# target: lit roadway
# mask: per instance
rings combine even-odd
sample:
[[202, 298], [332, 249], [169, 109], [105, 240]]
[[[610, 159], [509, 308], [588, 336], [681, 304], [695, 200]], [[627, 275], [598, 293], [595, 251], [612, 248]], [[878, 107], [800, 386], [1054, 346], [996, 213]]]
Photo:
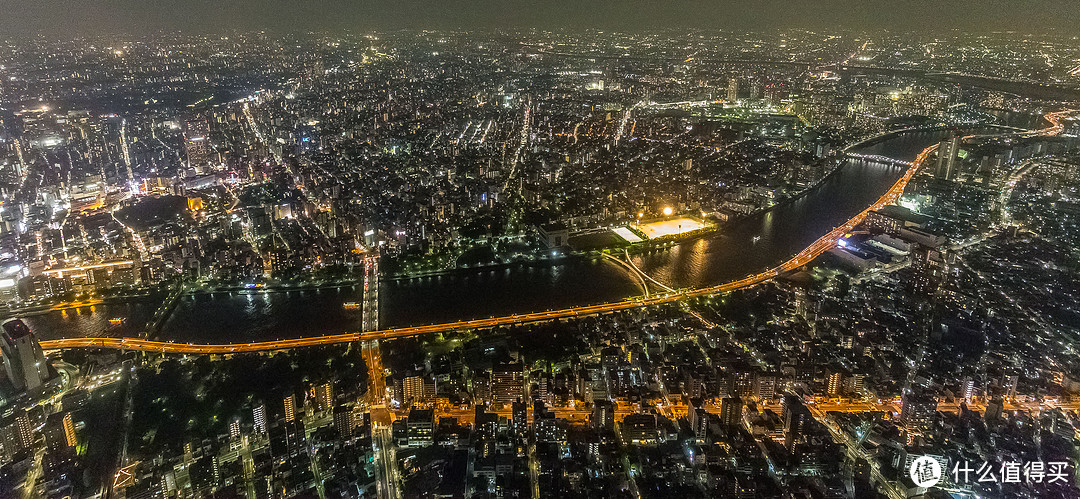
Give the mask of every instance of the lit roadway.
[[[196, 344], [153, 341], [136, 338], [75, 338], [41, 341], [43, 350], [79, 348], [105, 348], [179, 354], [228, 354], [277, 350], [369, 340], [390, 339], [467, 329], [482, 328], [547, 321], [607, 313], [674, 302], [687, 298], [724, 293], [755, 286], [807, 264], [826, 251], [834, 247], [837, 241], [865, 219], [868, 213], [893, 203], [901, 196], [906, 186], [927, 158], [937, 148], [936, 144], [923, 150], [904, 173], [876, 202], [847, 221], [821, 237], [789, 260], [773, 268], [735, 281], [713, 286], [615, 302], [556, 310], [421, 326], [394, 328], [323, 336], [259, 342], [230, 344]], [[1052, 127], [1034, 132], [1021, 132], [1016, 135], [1057, 135], [1063, 130], [1062, 118], [1076, 110], [1068, 110], [1045, 115]]]

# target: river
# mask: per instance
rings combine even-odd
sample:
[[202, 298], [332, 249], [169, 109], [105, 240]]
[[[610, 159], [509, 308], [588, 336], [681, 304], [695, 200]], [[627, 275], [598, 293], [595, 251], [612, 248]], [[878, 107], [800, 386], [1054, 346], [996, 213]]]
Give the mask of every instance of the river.
[[[661, 282], [677, 288], [710, 285], [741, 278], [784, 261], [873, 202], [901, 176], [904, 168], [861, 160], [847, 160], [825, 182], [799, 198], [751, 216], [714, 234], [634, 257], [637, 265]], [[439, 276], [383, 281], [380, 288], [381, 327], [426, 324], [538, 311], [619, 300], [640, 293], [636, 280], [621, 268], [599, 259], [570, 258], [540, 263], [489, 269], [467, 269]], [[361, 314], [342, 308], [344, 302], [361, 300], [360, 285], [311, 290], [280, 292], [225, 292], [184, 296], [162, 328], [161, 338], [174, 341], [228, 343], [331, 334], [358, 330]], [[155, 304], [135, 303], [64, 312], [50, 312], [25, 319], [42, 340], [66, 337], [131, 334], [133, 325], [109, 326], [108, 318], [127, 315], [131, 324], [144, 323]], [[945, 131], [905, 133], [853, 150], [911, 161], [918, 152], [949, 134]]]

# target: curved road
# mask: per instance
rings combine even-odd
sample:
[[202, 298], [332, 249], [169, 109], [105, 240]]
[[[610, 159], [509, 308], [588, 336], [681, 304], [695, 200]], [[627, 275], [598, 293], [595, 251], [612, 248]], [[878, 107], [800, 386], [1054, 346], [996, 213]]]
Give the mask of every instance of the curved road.
[[[821, 237], [786, 262], [764, 272], [748, 276], [739, 280], [714, 286], [668, 293], [651, 297], [550, 311], [457, 322], [284, 340], [231, 344], [196, 344], [153, 341], [136, 338], [76, 338], [41, 341], [43, 350], [54, 350], [76, 348], [104, 348], [180, 354], [227, 354], [276, 350], [368, 340], [397, 338], [449, 331], [548, 321], [557, 319], [600, 314], [673, 302], [687, 298], [724, 293], [754, 286], [772, 279], [779, 275], [807, 264], [821, 254], [835, 246], [836, 241], [862, 222], [870, 211], [877, 210], [897, 200], [928, 156], [938, 148], [936, 144], [922, 150], [902, 177], [874, 203], [841, 225]], [[1045, 115], [1052, 126], [1043, 130], [1017, 133], [1025, 136], [1060, 134], [1063, 129], [1062, 118], [1076, 110], [1067, 110]]]

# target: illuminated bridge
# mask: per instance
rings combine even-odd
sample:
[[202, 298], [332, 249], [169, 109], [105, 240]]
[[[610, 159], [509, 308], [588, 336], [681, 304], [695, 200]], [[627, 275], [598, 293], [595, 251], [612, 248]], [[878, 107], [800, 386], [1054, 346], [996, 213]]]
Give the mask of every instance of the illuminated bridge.
[[871, 161], [873, 162], [887, 164], [898, 166], [911, 166], [912, 162], [897, 159], [885, 156], [873, 154], [850, 153], [850, 152], [845, 154], [849, 158]]
[[[396, 328], [284, 340], [229, 344], [195, 344], [154, 341], [136, 338], [77, 338], [41, 341], [43, 350], [79, 348], [104, 348], [180, 354], [226, 354], [268, 351], [378, 339], [389, 339], [460, 330], [531, 323], [607, 313], [674, 302], [688, 298], [724, 293], [755, 286], [809, 263], [821, 254], [835, 246], [836, 241], [862, 222], [869, 212], [893, 203], [901, 196], [906, 186], [927, 158], [937, 148], [936, 144], [923, 150], [899, 179], [874, 203], [844, 223], [821, 237], [789, 260], [773, 268], [735, 281], [713, 286], [615, 302], [549, 311], [421, 326]], [[1038, 132], [1047, 135], [1059, 134], [1062, 128], [1061, 119], [1072, 110], [1046, 115], [1053, 127]]]

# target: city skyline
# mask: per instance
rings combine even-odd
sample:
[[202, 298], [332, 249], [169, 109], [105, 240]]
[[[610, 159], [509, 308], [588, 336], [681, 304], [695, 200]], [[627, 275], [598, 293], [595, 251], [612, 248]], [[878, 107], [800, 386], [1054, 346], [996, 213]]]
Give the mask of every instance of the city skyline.
[[[75, 21], [48, 4], [19, 11], [20, 29], [0, 45], [0, 497], [196, 499], [209, 497], [288, 498], [735, 497], [748, 498], [1080, 497], [1080, 318], [1080, 42], [1042, 21], [1050, 8], [1023, 17], [1036, 31], [994, 31], [990, 25], [1015, 7], [963, 3], [935, 10], [916, 1], [895, 6], [919, 11], [903, 20], [874, 3], [822, 2], [791, 7], [743, 2], [579, 4], [370, 4], [365, 15], [335, 2], [298, 5], [194, 2], [140, 6], [117, 0]], [[963, 14], [980, 28], [940, 30]], [[921, 30], [884, 30], [883, 23], [920, 25]], [[773, 27], [750, 29], [753, 16], [766, 16]]]

